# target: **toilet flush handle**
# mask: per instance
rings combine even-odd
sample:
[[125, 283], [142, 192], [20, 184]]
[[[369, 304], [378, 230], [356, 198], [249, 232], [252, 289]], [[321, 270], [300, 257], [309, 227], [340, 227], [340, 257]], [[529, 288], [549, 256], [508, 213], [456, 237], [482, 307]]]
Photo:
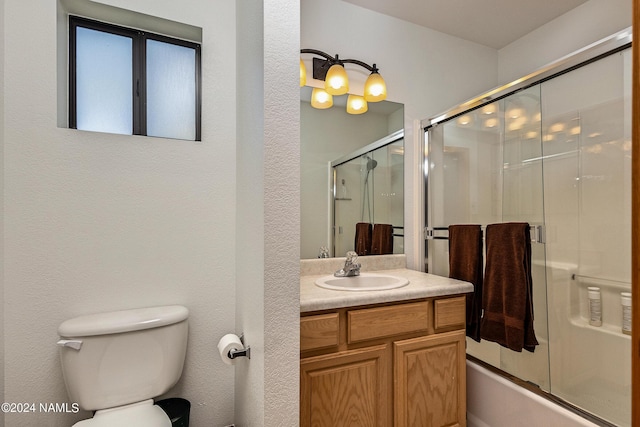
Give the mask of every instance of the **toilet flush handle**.
[[63, 347], [68, 347], [72, 348], [76, 350], [80, 350], [82, 345], [82, 340], [70, 340], [62, 339], [57, 342], [57, 345]]

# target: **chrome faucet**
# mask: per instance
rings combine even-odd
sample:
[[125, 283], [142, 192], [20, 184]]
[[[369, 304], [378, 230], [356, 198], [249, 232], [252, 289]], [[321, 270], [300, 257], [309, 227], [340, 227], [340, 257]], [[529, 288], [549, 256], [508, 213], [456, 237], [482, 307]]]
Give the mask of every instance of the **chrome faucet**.
[[335, 272], [334, 275], [336, 277], [348, 277], [359, 276], [360, 272], [361, 264], [354, 262], [358, 259], [358, 254], [353, 251], [348, 251], [346, 254], [346, 259], [343, 268]]

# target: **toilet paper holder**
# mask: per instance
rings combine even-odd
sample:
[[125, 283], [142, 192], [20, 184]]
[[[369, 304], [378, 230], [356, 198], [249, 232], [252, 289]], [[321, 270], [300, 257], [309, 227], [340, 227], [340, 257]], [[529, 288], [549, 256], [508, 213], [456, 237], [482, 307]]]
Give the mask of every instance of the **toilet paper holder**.
[[237, 358], [240, 357], [246, 357], [250, 359], [250, 346], [245, 346], [244, 338], [244, 334], [242, 334], [239, 338], [244, 348], [240, 349], [230, 349], [228, 352], [227, 357], [232, 360]]

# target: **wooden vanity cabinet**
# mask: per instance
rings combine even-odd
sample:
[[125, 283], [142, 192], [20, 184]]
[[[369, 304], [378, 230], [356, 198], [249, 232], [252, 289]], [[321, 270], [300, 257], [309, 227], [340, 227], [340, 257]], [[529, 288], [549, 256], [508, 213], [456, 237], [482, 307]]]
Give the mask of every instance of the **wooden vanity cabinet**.
[[387, 427], [419, 427], [466, 426], [465, 305], [465, 297], [458, 295], [368, 306], [305, 313], [301, 315], [300, 408], [300, 426], [327, 427]]

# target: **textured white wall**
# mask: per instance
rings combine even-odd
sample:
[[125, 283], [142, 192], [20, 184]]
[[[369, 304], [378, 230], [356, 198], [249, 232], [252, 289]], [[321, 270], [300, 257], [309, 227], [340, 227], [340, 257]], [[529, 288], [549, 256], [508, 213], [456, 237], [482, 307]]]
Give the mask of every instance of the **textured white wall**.
[[[425, 261], [419, 256], [420, 248], [424, 246], [422, 239], [422, 228], [424, 224], [422, 213], [422, 182], [424, 178], [421, 172], [422, 147], [420, 140], [419, 121], [437, 114], [457, 104], [497, 85], [497, 51], [489, 48], [362, 8], [339, 0], [301, 0], [301, 47], [317, 49], [346, 58], [355, 58], [370, 64], [376, 63], [387, 84], [390, 101], [405, 104], [405, 214], [405, 248], [409, 267], [421, 269]], [[352, 89], [357, 90], [366, 77], [366, 73], [362, 73], [361, 81], [354, 80]]]
[[300, 178], [298, 61], [299, 43], [299, 9], [297, 0], [237, 1], [238, 73], [238, 176], [237, 248], [237, 329], [243, 331], [252, 349], [252, 359], [236, 366], [236, 422], [241, 426], [272, 427], [298, 425], [299, 341], [299, 236]]
[[236, 33], [238, 47], [237, 66], [237, 165], [237, 192], [241, 195], [237, 200], [236, 246], [237, 302], [236, 319], [238, 333], [244, 333], [246, 342], [252, 349], [251, 361], [239, 360], [235, 369], [235, 422], [243, 426], [258, 426], [263, 424], [264, 414], [264, 264], [265, 251], [264, 242], [264, 124], [262, 95], [264, 91], [263, 75], [264, 71], [263, 50], [263, 2], [259, 0], [236, 1], [237, 28]]
[[265, 277], [264, 290], [265, 324], [264, 337], [265, 417], [263, 427], [296, 426], [299, 422], [298, 402], [299, 394], [299, 292], [300, 210], [299, 84], [300, 15], [299, 0], [265, 0], [264, 5], [264, 60], [265, 64], [264, 85], [264, 99], [265, 189], [264, 193], [265, 219]]
[[[4, 121], [4, 89], [0, 93], [0, 200], [2, 204], [0, 208], [0, 237], [2, 244], [0, 244], [0, 282], [0, 331], [3, 331], [4, 336], [4, 244], [4, 136], [5, 132]], [[0, 364], [3, 368], [0, 372], [0, 400], [4, 401], [5, 390], [4, 357], [4, 339], [0, 339]], [[0, 31], [0, 82], [4, 82], [4, 31]], [[4, 29], [4, 0], [0, 0], [0, 27]], [[4, 427], [4, 414], [0, 413], [0, 427]]]
[[[56, 128], [57, 91], [56, 74], [56, 2], [29, 0], [4, 4], [4, 130], [5, 307], [5, 400], [17, 402], [67, 402], [55, 344], [58, 324], [71, 317], [99, 311], [165, 304], [184, 304], [191, 311], [189, 345], [183, 378], [172, 393], [191, 400], [193, 426], [222, 426], [233, 422], [233, 371], [221, 362], [214, 349], [220, 336], [235, 329], [235, 253], [236, 157], [235, 129], [235, 3], [227, 1], [186, 0], [179, 2], [148, 0], [129, 1], [119, 0], [103, 2], [203, 28], [203, 142], [195, 142], [94, 133]], [[7, 416], [7, 426], [31, 425], [67, 427], [84, 415], [36, 414]]]
[[625, 28], [632, 26], [632, 0], [590, 0], [499, 50], [499, 84], [506, 84], [560, 58]]

